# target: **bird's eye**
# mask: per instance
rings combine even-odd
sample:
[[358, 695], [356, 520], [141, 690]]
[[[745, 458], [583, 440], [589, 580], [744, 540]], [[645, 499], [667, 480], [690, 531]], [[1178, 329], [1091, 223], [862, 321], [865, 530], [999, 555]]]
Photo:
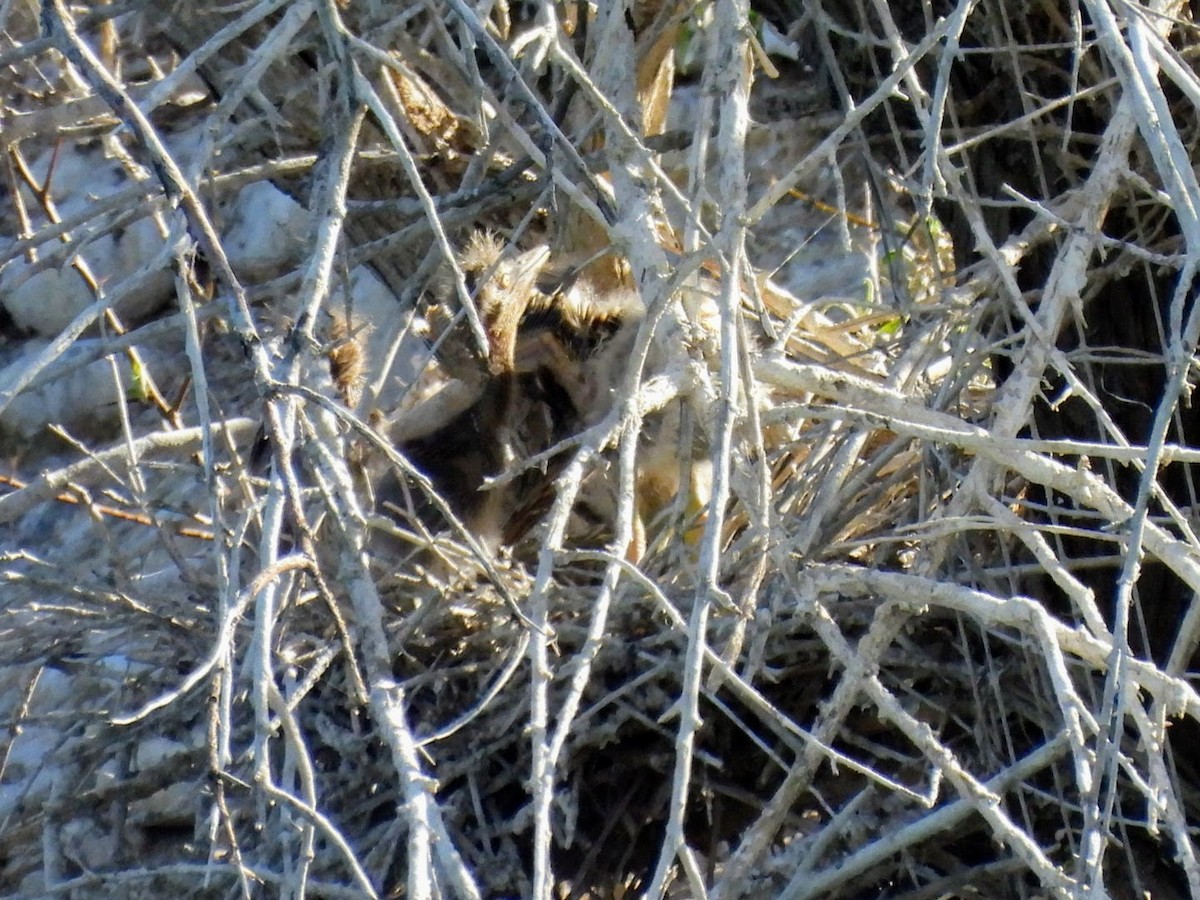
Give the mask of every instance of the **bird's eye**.
[[511, 286], [511, 277], [506, 273], [499, 273], [496, 277], [497, 286], [502, 290], [508, 290]]

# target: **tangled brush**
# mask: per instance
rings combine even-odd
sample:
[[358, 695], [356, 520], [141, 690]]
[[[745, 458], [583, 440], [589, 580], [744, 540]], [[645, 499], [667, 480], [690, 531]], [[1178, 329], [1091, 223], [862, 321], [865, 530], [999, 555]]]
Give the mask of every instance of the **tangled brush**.
[[1200, 896], [1192, 741], [1200, 700], [1188, 679], [1200, 640], [1190, 377], [1200, 320], [1194, 313], [1195, 28], [1183, 4], [960, 2], [531, 4], [279, 2], [168, 11], [142, 0], [85, 9], [45, 0], [39, 21], [18, 4], [0, 8], [5, 176], [0, 195], [0, 435], [7, 491], [0, 495], [0, 704], [8, 727], [0, 759], [0, 883], [11, 896], [658, 897]]

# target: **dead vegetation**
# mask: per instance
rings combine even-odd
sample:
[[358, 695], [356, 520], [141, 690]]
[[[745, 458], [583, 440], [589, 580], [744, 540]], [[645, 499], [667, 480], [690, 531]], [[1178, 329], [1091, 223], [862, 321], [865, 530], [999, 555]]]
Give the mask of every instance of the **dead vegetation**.
[[229, 5], [0, 3], [5, 178], [0, 187], [0, 436], [10, 490], [0, 497], [0, 887], [21, 896], [905, 897], [1200, 896], [1195, 847], [1198, 697], [1189, 679], [1200, 635], [1192, 376], [1200, 319], [1191, 298], [1200, 245], [1194, 24], [1184, 3], [934, 2], [626, 4], [268, 1]]

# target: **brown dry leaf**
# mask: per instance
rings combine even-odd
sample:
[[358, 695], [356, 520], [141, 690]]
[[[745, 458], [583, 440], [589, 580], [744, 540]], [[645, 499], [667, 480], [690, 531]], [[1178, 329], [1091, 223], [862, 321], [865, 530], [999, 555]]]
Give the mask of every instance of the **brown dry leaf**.
[[456, 114], [418, 74], [406, 68], [402, 71], [388, 67], [386, 71], [391, 79], [402, 104], [405, 116], [416, 132], [432, 141], [436, 150], [450, 149], [460, 153], [472, 153], [478, 142], [478, 136], [470, 121]]

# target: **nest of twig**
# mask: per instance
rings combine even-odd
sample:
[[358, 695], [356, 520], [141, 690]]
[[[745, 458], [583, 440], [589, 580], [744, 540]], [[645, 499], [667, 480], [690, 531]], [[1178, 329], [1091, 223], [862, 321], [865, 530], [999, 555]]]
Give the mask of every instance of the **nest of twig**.
[[262, 3], [202, 11], [134, 2], [83, 9], [45, 0], [39, 21], [10, 5], [1, 10], [6, 179], [0, 190], [0, 433], [10, 491], [0, 497], [0, 698], [8, 726], [0, 767], [0, 882], [12, 896], [701, 896], [1200, 896], [1194, 841], [1196, 771], [1184, 754], [1200, 705], [1187, 679], [1200, 637], [1189, 371], [1200, 326], [1190, 295], [1196, 258], [1194, 30], [1185, 7], [981, 3], [739, 4], [421, 4]]

